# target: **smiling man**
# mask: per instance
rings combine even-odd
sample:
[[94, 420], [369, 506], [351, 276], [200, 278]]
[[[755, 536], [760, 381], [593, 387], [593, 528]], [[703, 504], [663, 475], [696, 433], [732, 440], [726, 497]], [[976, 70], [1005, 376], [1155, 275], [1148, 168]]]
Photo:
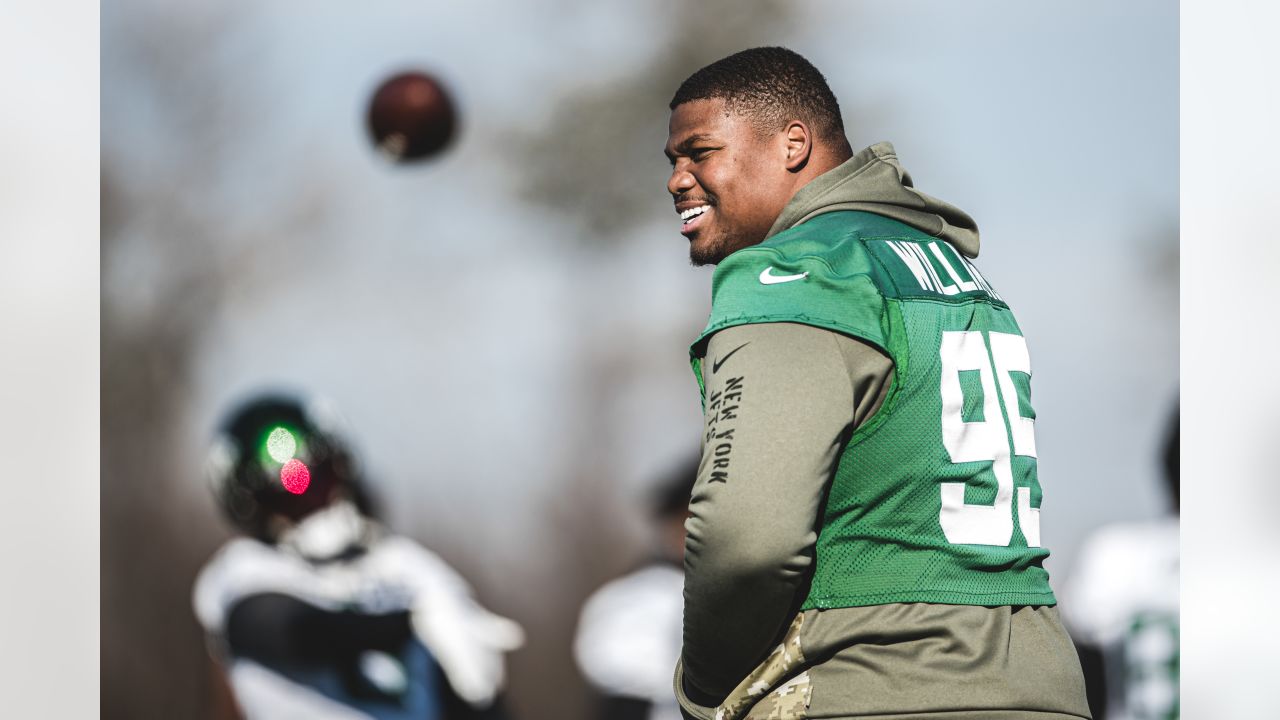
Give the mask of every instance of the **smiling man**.
[[1042, 495], [1038, 481], [1027, 345], [1008, 305], [973, 265], [980, 245], [976, 223], [961, 210], [916, 191], [890, 143], [880, 143], [855, 153], [846, 139], [837, 101], [820, 73], [802, 57], [784, 48], [756, 48], [727, 57], [694, 73], [674, 94], [666, 153], [673, 167], [668, 185], [694, 265], [715, 264], [709, 324], [690, 349], [705, 411], [702, 456], [687, 523], [684, 641], [674, 687], [686, 717], [710, 720], [827, 718], [1050, 719], [1089, 718], [1079, 662], [1058, 617], [1038, 528]]

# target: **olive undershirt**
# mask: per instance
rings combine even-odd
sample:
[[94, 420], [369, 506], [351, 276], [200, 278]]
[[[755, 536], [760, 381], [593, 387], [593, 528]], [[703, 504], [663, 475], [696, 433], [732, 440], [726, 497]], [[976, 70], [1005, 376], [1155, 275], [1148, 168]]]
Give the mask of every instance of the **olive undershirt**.
[[880, 350], [849, 336], [793, 322], [732, 326], [712, 335], [702, 364], [706, 402], [703, 454], [687, 523], [683, 665], [685, 690], [693, 701], [714, 706], [730, 692], [778, 642], [801, 604], [812, 566], [820, 508], [850, 433], [880, 407], [893, 376], [893, 363]]

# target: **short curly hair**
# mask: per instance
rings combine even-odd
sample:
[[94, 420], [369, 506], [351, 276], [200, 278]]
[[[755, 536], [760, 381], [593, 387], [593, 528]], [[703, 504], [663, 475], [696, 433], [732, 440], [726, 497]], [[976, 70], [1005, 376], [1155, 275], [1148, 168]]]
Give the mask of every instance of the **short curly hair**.
[[723, 99], [730, 110], [748, 118], [761, 134], [775, 132], [791, 119], [799, 119], [810, 124], [817, 133], [826, 139], [844, 141], [844, 127], [839, 105], [824, 76], [806, 59], [794, 51], [781, 47], [757, 47], [736, 53], [701, 68], [683, 82], [670, 102], [670, 109], [691, 101], [706, 99]]

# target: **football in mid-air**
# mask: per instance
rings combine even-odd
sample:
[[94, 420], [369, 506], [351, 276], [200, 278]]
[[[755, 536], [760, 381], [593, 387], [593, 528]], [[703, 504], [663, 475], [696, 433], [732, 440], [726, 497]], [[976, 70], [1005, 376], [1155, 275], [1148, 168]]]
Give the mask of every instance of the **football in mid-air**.
[[457, 121], [455, 107], [448, 92], [439, 80], [423, 72], [410, 71], [397, 74], [383, 81], [374, 93], [368, 107], [367, 124], [377, 149], [385, 156], [396, 162], [412, 162], [432, 157], [441, 152], [453, 138]]

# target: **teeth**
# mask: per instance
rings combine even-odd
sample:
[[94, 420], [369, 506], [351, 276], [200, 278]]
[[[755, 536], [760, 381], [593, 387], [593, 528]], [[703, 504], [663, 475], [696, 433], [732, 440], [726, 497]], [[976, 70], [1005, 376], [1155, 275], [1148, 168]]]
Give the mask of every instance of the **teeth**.
[[710, 209], [710, 205], [704, 205], [683, 211], [680, 215], [681, 219], [686, 222]]

